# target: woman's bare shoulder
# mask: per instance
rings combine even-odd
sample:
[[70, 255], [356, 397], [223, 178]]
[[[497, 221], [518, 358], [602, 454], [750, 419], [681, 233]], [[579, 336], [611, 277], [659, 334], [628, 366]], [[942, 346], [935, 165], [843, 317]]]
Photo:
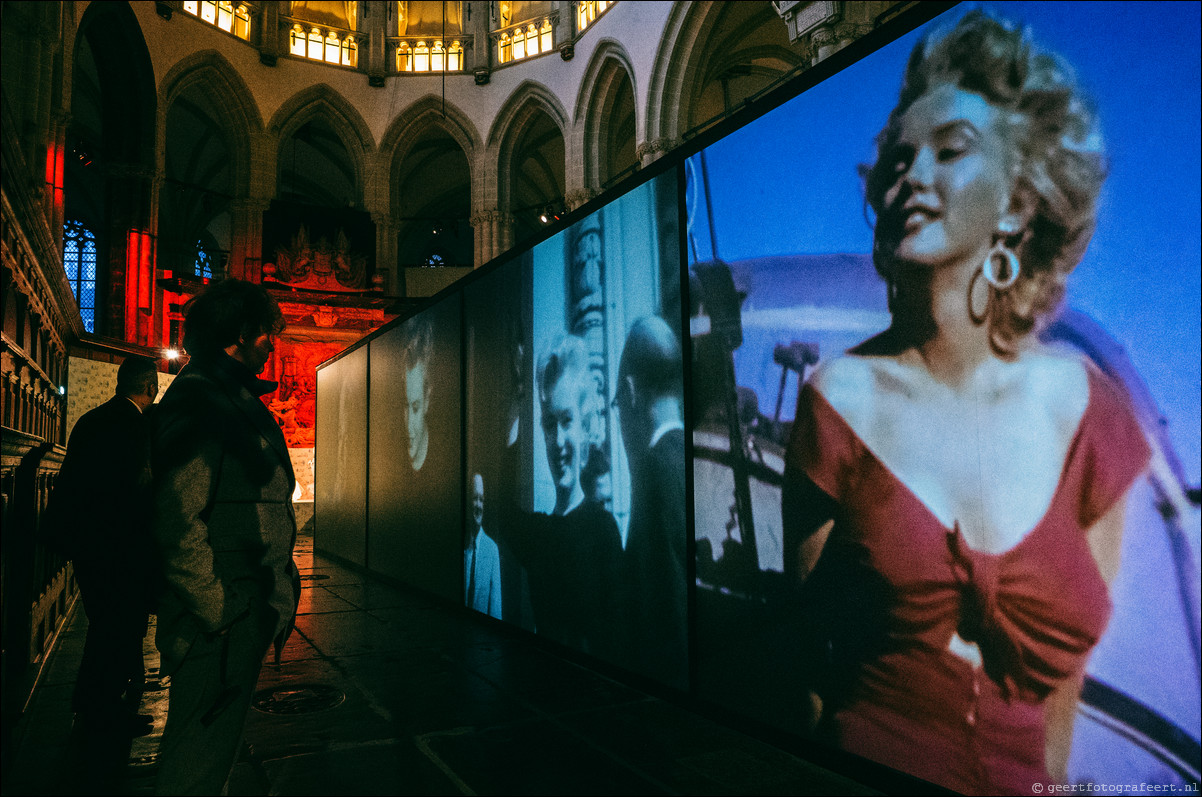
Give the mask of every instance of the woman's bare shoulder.
[[1053, 421], [1062, 432], [1071, 435], [1075, 431], [1088, 404], [1090, 390], [1089, 367], [1081, 355], [1075, 352], [1048, 347], [1040, 347], [1024, 354], [1022, 359], [1023, 367], [1022, 390], [1038, 406], [1046, 408], [1053, 416]]
[[849, 353], [822, 360], [807, 382], [854, 428], [870, 417], [875, 410], [883, 369], [888, 371], [888, 364], [882, 361], [888, 358], [867, 357]]

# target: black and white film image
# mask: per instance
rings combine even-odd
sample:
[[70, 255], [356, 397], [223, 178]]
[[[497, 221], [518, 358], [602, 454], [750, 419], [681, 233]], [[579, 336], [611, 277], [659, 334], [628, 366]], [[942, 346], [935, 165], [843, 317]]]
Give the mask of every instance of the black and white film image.
[[640, 186], [467, 288], [465, 298], [467, 325], [468, 485], [464, 548], [464, 603], [578, 650], [679, 688], [686, 686], [685, 479], [682, 391], [679, 228], [676, 173], [667, 173]]
[[317, 433], [316, 484], [318, 491], [316, 503], [321, 516], [317, 524], [316, 541], [322, 548], [359, 565], [365, 564], [366, 540], [366, 460], [363, 453], [367, 443], [367, 347], [361, 347], [320, 369], [317, 374]]
[[460, 298], [454, 294], [372, 340], [369, 346], [371, 374], [369, 465], [369, 568], [452, 600], [459, 595], [459, 543], [461, 523]]

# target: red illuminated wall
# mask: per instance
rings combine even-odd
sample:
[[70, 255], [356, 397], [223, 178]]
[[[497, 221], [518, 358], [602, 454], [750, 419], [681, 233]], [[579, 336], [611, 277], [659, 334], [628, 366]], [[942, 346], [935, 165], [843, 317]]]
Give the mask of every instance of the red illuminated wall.
[[273, 356], [270, 378], [280, 381], [279, 391], [263, 398], [280, 425], [290, 448], [306, 448], [315, 446], [315, 412], [316, 366], [341, 351], [347, 344], [334, 342], [292, 341], [280, 338]]

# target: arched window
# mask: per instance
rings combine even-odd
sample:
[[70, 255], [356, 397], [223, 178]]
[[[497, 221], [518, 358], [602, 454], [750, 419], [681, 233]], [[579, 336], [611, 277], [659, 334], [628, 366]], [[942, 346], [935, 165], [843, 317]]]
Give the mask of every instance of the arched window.
[[463, 47], [459, 41], [454, 41], [448, 53], [448, 71], [459, 71], [463, 69]]
[[524, 29], [518, 27], [513, 36], [513, 59], [518, 60], [526, 57], [526, 34]]
[[431, 71], [441, 72], [444, 68], [444, 59], [445, 53], [442, 41], [435, 41], [431, 51]]
[[294, 24], [290, 32], [290, 54], [303, 57], [306, 55], [307, 44], [305, 30], [298, 24]]
[[594, 22], [612, 3], [605, 0], [580, 0], [577, 4], [577, 32], [581, 32]]
[[415, 62], [414, 71], [425, 72], [430, 70], [430, 51], [425, 41], [418, 41], [414, 49], [415, 57]]
[[495, 18], [501, 25], [492, 28], [491, 35], [498, 45], [499, 63], [507, 63], [549, 52], [554, 48], [553, 18], [555, 14], [549, 2], [526, 2], [518, 4], [499, 3], [497, 7], [500, 11]]
[[353, 36], [348, 34], [343, 41], [341, 47], [341, 61], [342, 65], [353, 67], [357, 65], [357, 44]]
[[194, 274], [199, 277], [211, 279], [213, 277], [212, 258], [210, 254], [204, 249], [202, 241], [198, 239], [196, 245], [196, 254], [194, 262]]
[[307, 57], [316, 60], [322, 60], [323, 53], [324, 41], [321, 31], [317, 28], [312, 28], [308, 35], [308, 48]]
[[408, 42], [401, 42], [397, 49], [397, 70], [402, 72], [413, 71], [413, 55]]
[[64, 245], [63, 264], [79, 307], [85, 329], [89, 332], [95, 332], [97, 274], [97, 248], [94, 234], [79, 221], [69, 221], [64, 224]]
[[250, 35], [250, 18], [248, 6], [240, 4], [235, 11], [234, 34], [241, 39], [248, 40]]
[[217, 26], [223, 30], [231, 33], [233, 29], [233, 24], [234, 10], [232, 4], [229, 0], [219, 0], [217, 11]]
[[250, 35], [250, 9], [244, 2], [235, 6], [233, 0], [185, 0], [183, 7], [184, 11], [242, 39], [248, 40]]
[[340, 63], [341, 57], [341, 43], [337, 34], [331, 30], [328, 33], [325, 39], [324, 52], [324, 61], [331, 63]]

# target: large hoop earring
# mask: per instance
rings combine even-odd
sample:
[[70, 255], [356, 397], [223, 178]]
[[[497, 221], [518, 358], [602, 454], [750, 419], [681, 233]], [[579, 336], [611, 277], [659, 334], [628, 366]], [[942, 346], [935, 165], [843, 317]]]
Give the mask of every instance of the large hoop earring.
[[[981, 273], [994, 290], [1001, 292], [1007, 290], [1014, 285], [1020, 274], [1020, 263], [1016, 254], [999, 239], [994, 245], [986, 256], [981, 269]], [[996, 270], [996, 265], [999, 260], [1005, 261], [1005, 276], [999, 276]]]
[[976, 312], [974, 305], [974, 298], [975, 287], [979, 279], [983, 274], [985, 268], [980, 268], [975, 271], [973, 276], [970, 281], [967, 296], [967, 303], [969, 316], [974, 325], [980, 326], [988, 320], [990, 304], [992, 303], [993, 293], [993, 289], [986, 289], [988, 290], [985, 308], [979, 313]]

